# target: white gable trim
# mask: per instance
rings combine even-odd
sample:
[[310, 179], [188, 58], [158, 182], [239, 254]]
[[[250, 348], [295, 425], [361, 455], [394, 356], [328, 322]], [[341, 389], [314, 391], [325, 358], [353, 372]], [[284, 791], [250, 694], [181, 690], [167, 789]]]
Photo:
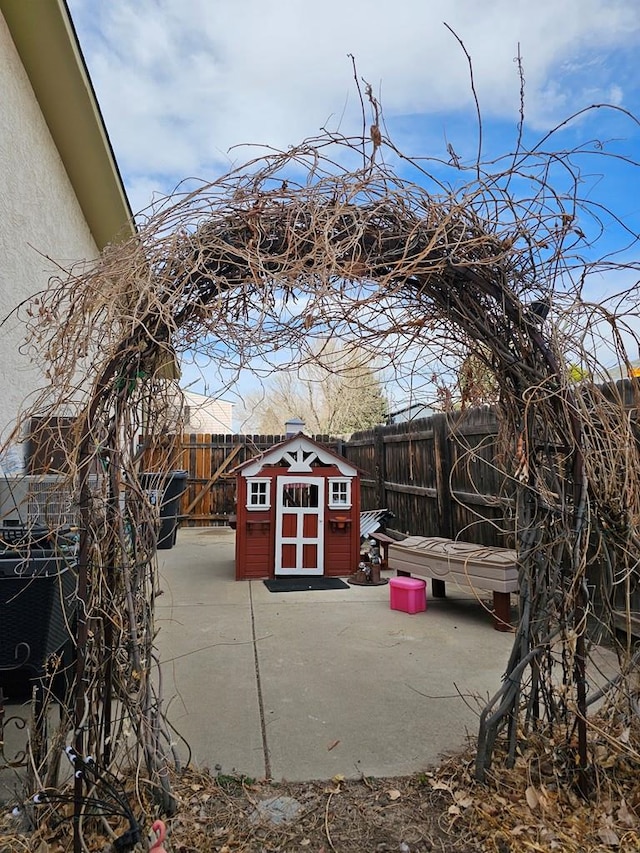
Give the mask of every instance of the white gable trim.
[[242, 471], [242, 477], [254, 477], [267, 465], [276, 465], [281, 463], [287, 466], [291, 473], [312, 473], [312, 463], [317, 460], [325, 464], [336, 466], [342, 475], [346, 477], [353, 477], [357, 476], [357, 470], [344, 459], [317, 445], [301, 434], [288, 441], [268, 451], [263, 455], [248, 463]]

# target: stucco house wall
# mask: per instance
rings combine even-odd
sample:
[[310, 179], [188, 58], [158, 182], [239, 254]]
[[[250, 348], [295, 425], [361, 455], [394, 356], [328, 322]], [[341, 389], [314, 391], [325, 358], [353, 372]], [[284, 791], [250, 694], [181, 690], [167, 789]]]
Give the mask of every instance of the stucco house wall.
[[13, 312], [16, 307], [45, 288], [51, 276], [78, 263], [92, 263], [108, 240], [116, 239], [116, 221], [123, 237], [134, 232], [126, 197], [64, 0], [47, 0], [46, 5], [26, 3], [21, 0], [0, 0], [0, 90], [2, 94], [0, 125], [0, 442], [13, 427], [20, 410], [28, 405], [30, 396], [45, 384], [43, 373], [20, 352], [26, 331]]
[[56, 264], [66, 266], [80, 259], [97, 257], [98, 250], [13, 42], [4, 18], [0, 14], [0, 90], [3, 94], [0, 116], [0, 298], [2, 324], [0, 335], [0, 429], [4, 430], [13, 420], [28, 394], [43, 385], [42, 373], [19, 353], [25, 330], [11, 313], [18, 305], [45, 287], [50, 277], [58, 271]]

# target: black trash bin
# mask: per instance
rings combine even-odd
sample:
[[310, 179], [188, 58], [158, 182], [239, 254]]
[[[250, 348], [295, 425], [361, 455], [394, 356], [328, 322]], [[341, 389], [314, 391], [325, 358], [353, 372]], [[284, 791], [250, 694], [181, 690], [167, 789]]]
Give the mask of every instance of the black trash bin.
[[76, 575], [67, 557], [48, 554], [42, 551], [37, 555], [7, 557], [6, 552], [0, 559], [0, 670], [6, 673], [17, 669], [29, 671], [32, 677], [41, 678], [45, 674], [47, 659], [53, 654], [65, 654], [71, 644], [77, 606], [76, 593]]
[[157, 549], [170, 549], [175, 545], [177, 533], [180, 499], [187, 486], [188, 471], [184, 470], [178, 470], [164, 473], [160, 472], [145, 472], [141, 474], [141, 485], [155, 504], [159, 506], [160, 523], [157, 544]]

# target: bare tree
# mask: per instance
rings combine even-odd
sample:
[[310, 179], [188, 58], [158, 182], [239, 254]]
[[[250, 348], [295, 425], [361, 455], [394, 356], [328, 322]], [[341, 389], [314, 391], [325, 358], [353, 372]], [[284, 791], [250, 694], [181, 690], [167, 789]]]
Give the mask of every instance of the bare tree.
[[384, 422], [388, 406], [378, 372], [371, 367], [369, 355], [352, 347], [347, 348], [329, 344], [322, 350], [321, 362], [309, 364], [297, 371], [287, 370], [280, 371], [257, 392], [246, 397], [245, 404], [248, 419], [260, 433], [275, 434], [282, 432], [286, 418], [296, 416], [304, 420], [308, 432], [315, 434], [349, 434]]

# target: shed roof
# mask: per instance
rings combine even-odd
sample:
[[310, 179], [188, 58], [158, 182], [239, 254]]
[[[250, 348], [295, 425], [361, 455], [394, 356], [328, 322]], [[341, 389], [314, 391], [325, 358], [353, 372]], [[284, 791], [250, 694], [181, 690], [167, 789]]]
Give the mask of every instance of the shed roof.
[[325, 446], [307, 436], [302, 433], [297, 434], [273, 446], [267, 450], [235, 467], [231, 473], [240, 473], [245, 477], [256, 476], [265, 466], [276, 465], [281, 462], [286, 462], [293, 473], [312, 473], [312, 463], [317, 460], [329, 465], [335, 465], [344, 476], [353, 477], [359, 473], [357, 468], [349, 463], [345, 458], [335, 453]]

